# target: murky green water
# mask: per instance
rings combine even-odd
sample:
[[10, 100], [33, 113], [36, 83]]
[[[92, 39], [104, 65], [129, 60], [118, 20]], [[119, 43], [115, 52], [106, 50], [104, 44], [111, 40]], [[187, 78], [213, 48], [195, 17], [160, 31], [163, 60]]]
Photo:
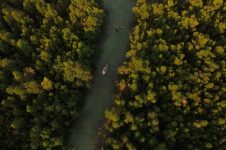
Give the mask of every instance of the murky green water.
[[[104, 7], [107, 12], [107, 21], [105, 29], [105, 34], [102, 38], [102, 53], [99, 60], [93, 86], [88, 95], [86, 99], [85, 105], [80, 114], [78, 120], [75, 124], [73, 128], [73, 132], [70, 138], [69, 145], [73, 145], [79, 150], [94, 150], [96, 145], [96, 140], [98, 128], [100, 127], [100, 124], [104, 117], [104, 110], [113, 103], [113, 91], [115, 83], [117, 76], [117, 68], [122, 62], [125, 57], [125, 52], [126, 52], [129, 41], [130, 28], [132, 21], [132, 8], [135, 3], [131, 0], [103, 0]], [[103, 66], [108, 63], [109, 67], [107, 74], [103, 77], [100, 73]], [[118, 25], [120, 25], [124, 28], [118, 32], [114, 32]]]

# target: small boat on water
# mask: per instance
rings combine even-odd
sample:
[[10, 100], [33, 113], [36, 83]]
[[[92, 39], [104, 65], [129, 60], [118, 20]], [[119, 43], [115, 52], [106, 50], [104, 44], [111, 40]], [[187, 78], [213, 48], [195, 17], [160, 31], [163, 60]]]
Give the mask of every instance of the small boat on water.
[[107, 63], [103, 68], [102, 71], [102, 75], [105, 75], [109, 66]]

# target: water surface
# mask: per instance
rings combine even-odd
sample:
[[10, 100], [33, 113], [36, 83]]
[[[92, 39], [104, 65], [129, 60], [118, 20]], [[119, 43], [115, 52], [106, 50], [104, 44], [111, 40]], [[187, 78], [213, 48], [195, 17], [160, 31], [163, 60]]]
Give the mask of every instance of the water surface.
[[[103, 0], [103, 6], [107, 13], [107, 17], [105, 29], [105, 33], [102, 38], [102, 47], [102, 53], [97, 64], [97, 70], [95, 74], [95, 79], [92, 87], [87, 96], [85, 102], [84, 107], [81, 111], [78, 119], [73, 127], [71, 135], [69, 142], [69, 145], [75, 146], [79, 150], [94, 150], [97, 143], [96, 139], [98, 130], [102, 121], [104, 117], [104, 110], [113, 103], [114, 99], [113, 95], [113, 91], [115, 83], [117, 76], [117, 68], [122, 62], [125, 56], [129, 41], [130, 28], [132, 21], [132, 8], [134, 4], [132, 0]], [[102, 68], [105, 64], [109, 64], [109, 68], [107, 73], [104, 77], [100, 73]], [[123, 28], [120, 32], [114, 32], [118, 25], [122, 26]]]

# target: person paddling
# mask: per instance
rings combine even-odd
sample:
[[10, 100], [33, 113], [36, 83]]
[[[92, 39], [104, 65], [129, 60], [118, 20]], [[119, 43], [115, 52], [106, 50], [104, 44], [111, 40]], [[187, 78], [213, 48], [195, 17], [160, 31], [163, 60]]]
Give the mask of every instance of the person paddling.
[[113, 31], [118, 32], [120, 30], [117, 28]]
[[118, 25], [115, 30], [115, 32], [121, 31], [123, 28], [123, 26], [119, 25]]
[[120, 25], [119, 28], [119, 30], [122, 30], [123, 28], [124, 27]]

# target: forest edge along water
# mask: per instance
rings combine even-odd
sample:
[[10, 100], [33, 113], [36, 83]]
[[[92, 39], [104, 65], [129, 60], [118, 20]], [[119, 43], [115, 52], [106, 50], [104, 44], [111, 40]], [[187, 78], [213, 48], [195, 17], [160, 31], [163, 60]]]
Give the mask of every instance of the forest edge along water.
[[[79, 117], [76, 121], [71, 130], [71, 134], [69, 140], [69, 145], [74, 146], [79, 150], [93, 150], [96, 148], [97, 142], [98, 129], [102, 126], [101, 121], [103, 124], [104, 116], [104, 112], [107, 108], [113, 104], [114, 99], [113, 95], [113, 91], [115, 86], [115, 82], [117, 78], [117, 68], [122, 62], [125, 57], [125, 54], [128, 47], [129, 41], [129, 37], [131, 24], [133, 19], [132, 7], [134, 6], [134, 2], [131, 0], [103, 0], [103, 6], [107, 14], [104, 32], [105, 33], [101, 39], [102, 44], [101, 45], [102, 53], [99, 58], [99, 60], [96, 67], [96, 71], [93, 85], [86, 98], [85, 103], [80, 113]], [[107, 64], [109, 65], [106, 74], [104, 75], [101, 74], [103, 67]], [[116, 32], [115, 31], [119, 25], [121, 29]]]

